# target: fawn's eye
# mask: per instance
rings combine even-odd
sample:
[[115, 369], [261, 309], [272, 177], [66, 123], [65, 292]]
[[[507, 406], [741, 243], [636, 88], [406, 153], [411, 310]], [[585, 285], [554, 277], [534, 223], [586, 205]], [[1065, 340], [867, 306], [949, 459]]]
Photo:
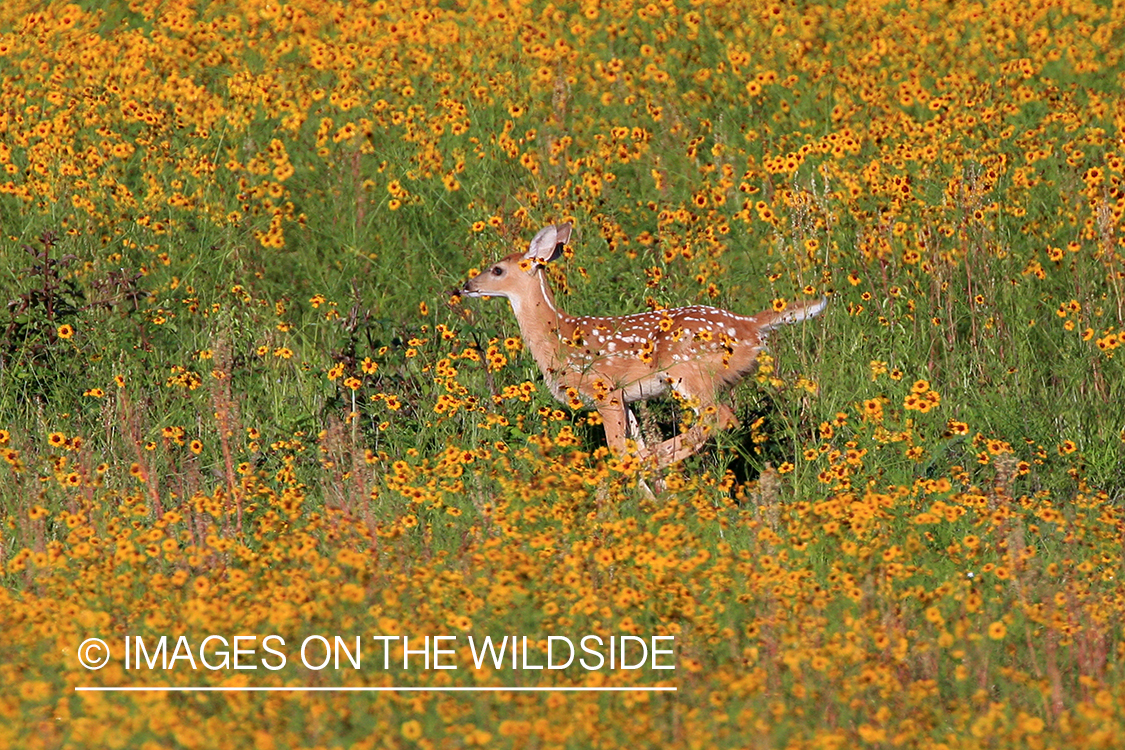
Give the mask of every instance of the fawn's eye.
[[492, 275], [497, 277], [503, 275], [504, 272], [503, 269], [498, 266], [494, 266], [491, 270]]

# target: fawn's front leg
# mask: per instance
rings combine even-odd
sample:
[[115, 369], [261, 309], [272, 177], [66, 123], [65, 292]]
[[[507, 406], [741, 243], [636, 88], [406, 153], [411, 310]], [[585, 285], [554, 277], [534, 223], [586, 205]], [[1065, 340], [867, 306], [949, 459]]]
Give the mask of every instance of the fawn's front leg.
[[606, 435], [607, 444], [612, 454], [619, 458], [625, 455], [627, 447], [626, 440], [627, 408], [623, 390], [615, 390], [610, 392], [597, 402], [597, 409], [602, 419]]

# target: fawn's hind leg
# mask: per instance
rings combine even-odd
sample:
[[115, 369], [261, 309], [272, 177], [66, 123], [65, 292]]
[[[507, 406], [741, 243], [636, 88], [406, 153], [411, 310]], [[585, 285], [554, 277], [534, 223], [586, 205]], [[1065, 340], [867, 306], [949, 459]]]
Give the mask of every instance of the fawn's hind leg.
[[641, 454], [645, 459], [652, 458], [657, 466], [663, 468], [674, 464], [696, 453], [713, 433], [716, 427], [720, 429], [727, 429], [738, 425], [738, 421], [732, 410], [724, 404], [716, 404], [714, 413], [708, 415], [706, 409], [697, 410], [698, 420], [696, 424], [685, 432], [664, 441], [652, 449]]

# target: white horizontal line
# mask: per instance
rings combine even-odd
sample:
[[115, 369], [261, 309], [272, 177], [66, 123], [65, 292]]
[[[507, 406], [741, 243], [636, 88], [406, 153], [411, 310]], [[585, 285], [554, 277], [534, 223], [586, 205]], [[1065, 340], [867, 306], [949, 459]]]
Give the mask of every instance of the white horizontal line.
[[106, 687], [87, 687], [77, 686], [74, 691], [93, 692], [674, 692], [678, 690], [675, 686], [637, 687], [421, 687], [403, 686], [381, 687], [322, 687], [308, 686], [290, 687], [188, 686], [180, 687], [172, 686], [138, 687], [134, 686]]

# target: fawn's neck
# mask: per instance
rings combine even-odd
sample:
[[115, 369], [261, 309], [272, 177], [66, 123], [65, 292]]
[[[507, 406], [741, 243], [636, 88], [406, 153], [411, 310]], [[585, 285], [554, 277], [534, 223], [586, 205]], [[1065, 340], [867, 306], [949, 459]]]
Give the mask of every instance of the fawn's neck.
[[541, 268], [537, 273], [535, 281], [527, 294], [509, 298], [524, 341], [549, 384], [553, 385], [555, 377], [566, 357], [564, 338], [572, 336], [575, 326], [573, 318], [558, 308], [544, 272]]

